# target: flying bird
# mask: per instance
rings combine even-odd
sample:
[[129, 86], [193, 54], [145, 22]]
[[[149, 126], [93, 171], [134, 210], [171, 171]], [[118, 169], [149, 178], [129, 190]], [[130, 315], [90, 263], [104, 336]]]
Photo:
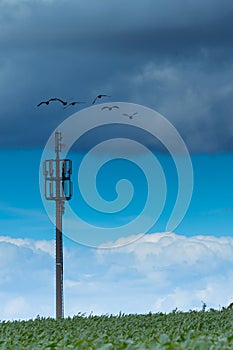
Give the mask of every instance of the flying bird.
[[74, 101], [70, 103], [65, 107], [64, 108], [64, 109], [68, 108], [70, 106], [75, 106], [77, 104], [82, 104], [86, 102], [76, 101]]
[[38, 107], [42, 105], [43, 104], [49, 105], [50, 100], [46, 100], [48, 101], [42, 101], [36, 106]]
[[63, 101], [62, 99], [56, 98], [52, 98], [48, 101], [58, 101], [64, 105], [62, 106], [66, 106], [67, 105], [67, 101]]
[[114, 108], [119, 109], [119, 106], [113, 105], [115, 106], [105, 106], [101, 108], [101, 110], [108, 109], [110, 111]]
[[133, 119], [133, 115], [134, 116], [138, 114], [138, 112], [136, 112], [131, 115], [128, 114], [126, 113], [121, 114], [124, 116], [130, 117], [128, 118]]
[[92, 104], [96, 104], [95, 103], [97, 99], [101, 99], [103, 97], [112, 97], [105, 94], [100, 94], [96, 96], [92, 103]]
[[67, 105], [67, 102], [62, 100], [58, 98], [50, 98], [50, 99], [46, 101], [42, 101], [36, 106], [38, 107], [42, 105], [43, 104], [50, 105], [48, 104], [52, 101], [58, 101], [62, 103], [64, 107], [65, 106]]

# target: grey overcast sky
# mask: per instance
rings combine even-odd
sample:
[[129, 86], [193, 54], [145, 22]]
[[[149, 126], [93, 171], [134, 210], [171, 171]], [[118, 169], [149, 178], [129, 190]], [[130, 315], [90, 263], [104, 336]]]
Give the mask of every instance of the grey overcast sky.
[[97, 93], [106, 93], [111, 95], [111, 101], [123, 101], [141, 104], [154, 109], [165, 116], [179, 131], [191, 152], [200, 153], [233, 152], [233, 125], [232, 121], [233, 97], [233, 2], [229, 0], [127, 0], [103, 0], [99, 2], [94, 0], [0, 0], [0, 79], [1, 83], [0, 96], [0, 148], [24, 148], [43, 147], [50, 134], [58, 124], [78, 109], [76, 107], [65, 110], [58, 104], [36, 107], [41, 100], [56, 96], [66, 99], [79, 99], [87, 102], [85, 107], [90, 105]]

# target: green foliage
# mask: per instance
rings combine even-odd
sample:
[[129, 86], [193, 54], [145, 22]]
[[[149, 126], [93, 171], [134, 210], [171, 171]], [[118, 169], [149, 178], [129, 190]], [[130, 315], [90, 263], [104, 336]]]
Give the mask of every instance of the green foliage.
[[131, 350], [180, 350], [184, 349], [197, 350], [215, 350], [233, 349], [233, 337], [232, 333], [233, 325], [233, 310], [229, 309], [223, 309], [219, 311], [211, 309], [207, 312], [204, 307], [202, 311], [197, 311], [183, 312], [175, 310], [169, 314], [158, 313], [156, 314], [136, 315], [132, 314], [126, 315], [121, 313], [117, 316], [110, 315], [98, 316], [91, 315], [87, 317], [80, 314], [72, 318], [62, 319], [57, 320], [50, 318], [40, 318], [39, 315], [36, 319], [26, 321], [0, 322], [0, 349], [12, 350], [19, 349], [37, 350], [42, 349], [54, 350], [55, 349], [81, 349], [116, 350], [126, 349]]

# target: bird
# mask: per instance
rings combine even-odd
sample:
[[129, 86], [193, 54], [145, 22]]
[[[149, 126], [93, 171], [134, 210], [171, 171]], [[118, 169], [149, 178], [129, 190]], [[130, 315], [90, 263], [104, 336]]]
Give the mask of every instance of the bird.
[[105, 94], [100, 94], [96, 96], [92, 103], [92, 104], [96, 104], [95, 103], [97, 99], [101, 99], [103, 97], [112, 97]]
[[58, 98], [50, 98], [50, 99], [46, 101], [42, 101], [36, 106], [38, 107], [42, 105], [43, 104], [50, 105], [48, 104], [52, 101], [58, 101], [62, 103], [64, 107], [65, 106], [67, 105], [67, 102], [62, 100]]
[[77, 104], [82, 104], [86, 102], [78, 101], [74, 101], [70, 103], [65, 107], [64, 108], [64, 109], [68, 108], [70, 106], [75, 106]]
[[49, 105], [50, 100], [46, 100], [48, 101], [41, 101], [38, 105], [37, 103], [37, 107], [41, 106], [43, 104]]
[[48, 101], [58, 101], [62, 103], [64, 107], [65, 106], [67, 105], [67, 101], [63, 101], [62, 99], [56, 98], [52, 98]]
[[121, 114], [124, 116], [130, 117], [128, 118], [133, 119], [133, 115], [134, 116], [138, 114], [138, 112], [136, 112], [131, 115], [128, 114], [126, 113]]
[[108, 109], [110, 111], [114, 108], [120, 109], [118, 108], [120, 107], [115, 105], [113, 106], [105, 106], [101, 108], [101, 110]]

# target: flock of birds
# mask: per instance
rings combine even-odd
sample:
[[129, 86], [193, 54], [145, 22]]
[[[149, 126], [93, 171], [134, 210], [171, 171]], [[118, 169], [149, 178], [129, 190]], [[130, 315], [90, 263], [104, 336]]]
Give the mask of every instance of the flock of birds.
[[[68, 108], [68, 107], [77, 105], [78, 104], [83, 104], [86, 102], [80, 101], [73, 101], [69, 103], [68, 102], [56, 97], [54, 98], [50, 98], [49, 100], [43, 101], [37, 104], [37, 107], [39, 107], [44, 104], [48, 106], [51, 103], [49, 102], [54, 102], [56, 101], [62, 104], [64, 109]], [[105, 97], [111, 97], [111, 96], [104, 94], [100, 94], [96, 96], [92, 102], [92, 104], [95, 104], [97, 100], [102, 98]], [[115, 105], [111, 106], [105, 106], [100, 109], [102, 110], [107, 109], [110, 111], [114, 109], [119, 109], [119, 106]], [[136, 112], [132, 114], [122, 113], [123, 116], [127, 116], [129, 119], [133, 119], [133, 117], [139, 113]]]
[[[50, 99], [45, 101], [41, 101], [37, 106], [38, 107], [44, 104], [49, 105], [50, 102], [57, 101], [61, 103], [64, 107], [65, 108], [69, 107], [70, 106], [75, 106], [77, 104], [82, 104], [86, 102], [80, 101], [73, 101], [69, 103], [68, 102], [63, 100], [59, 98], [50, 98]], [[92, 103], [93, 104], [95, 104], [96, 100], [105, 97], [111, 97], [111, 96], [104, 94], [100, 94], [96, 96]]]

